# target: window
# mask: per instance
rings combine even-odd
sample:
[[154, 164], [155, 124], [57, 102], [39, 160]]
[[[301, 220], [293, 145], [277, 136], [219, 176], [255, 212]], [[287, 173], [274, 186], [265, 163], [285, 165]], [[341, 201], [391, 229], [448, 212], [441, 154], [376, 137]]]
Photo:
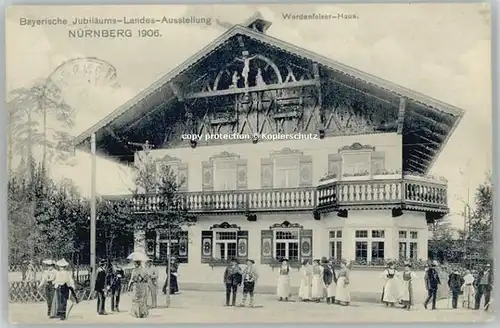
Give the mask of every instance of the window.
[[355, 254], [355, 259], [359, 264], [363, 263], [363, 264], [368, 262], [368, 242], [364, 241], [356, 241], [355, 247], [356, 245]]
[[355, 230], [355, 255], [357, 263], [367, 264], [374, 261], [379, 262], [383, 261], [385, 257], [385, 230]]
[[275, 259], [279, 260], [286, 257], [289, 261], [299, 261], [299, 230], [278, 230], [274, 232], [274, 249]]
[[339, 260], [343, 259], [342, 258], [342, 230], [335, 230], [329, 232], [330, 256], [330, 257]]
[[[171, 256], [176, 257], [179, 263], [188, 263], [188, 249], [189, 245], [188, 232], [186, 231], [180, 231], [177, 236], [171, 236], [170, 252]], [[159, 257], [160, 261], [166, 261], [168, 257], [168, 234], [164, 233], [158, 234], [159, 252]]]
[[279, 188], [294, 188], [299, 186], [299, 158], [296, 156], [292, 157], [278, 157], [274, 159], [274, 166], [275, 170], [274, 179], [274, 187]]
[[370, 153], [351, 153], [349, 154], [343, 154], [343, 173], [346, 174], [351, 174], [351, 175], [365, 172], [370, 173], [370, 157], [371, 157]]
[[402, 260], [407, 260], [409, 259], [414, 260], [418, 260], [418, 242], [415, 240], [418, 240], [418, 231], [412, 231], [400, 230], [398, 234], [399, 236], [399, 258]]
[[237, 257], [237, 231], [215, 231], [214, 250], [213, 255], [214, 253], [214, 258], [224, 260], [229, 260]]
[[219, 160], [214, 163], [215, 179], [215, 187], [214, 185], [215, 190], [237, 190], [237, 170], [235, 161], [221, 161]]

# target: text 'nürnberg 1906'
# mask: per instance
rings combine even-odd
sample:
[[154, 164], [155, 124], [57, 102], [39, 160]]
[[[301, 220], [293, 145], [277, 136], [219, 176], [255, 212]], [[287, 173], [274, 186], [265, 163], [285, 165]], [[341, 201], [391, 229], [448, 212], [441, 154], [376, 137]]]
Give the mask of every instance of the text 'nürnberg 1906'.
[[184, 134], [180, 137], [184, 140], [202, 140], [206, 141], [213, 140], [254, 140], [252, 139], [276, 141], [281, 140], [310, 140], [319, 139], [318, 135], [313, 133], [303, 134], [305, 133], [294, 133], [290, 134], [276, 133], [268, 133], [254, 134], [252, 135], [248, 134], [228, 133], [226, 134]]

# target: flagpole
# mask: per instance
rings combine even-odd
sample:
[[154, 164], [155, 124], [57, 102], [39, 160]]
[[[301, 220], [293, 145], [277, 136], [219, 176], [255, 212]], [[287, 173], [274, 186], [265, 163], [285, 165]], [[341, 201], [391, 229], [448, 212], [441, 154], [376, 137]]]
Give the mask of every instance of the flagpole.
[[92, 133], [91, 138], [91, 204], [90, 227], [90, 256], [91, 278], [91, 293], [94, 289], [95, 284], [96, 264], [96, 137], [95, 133]]

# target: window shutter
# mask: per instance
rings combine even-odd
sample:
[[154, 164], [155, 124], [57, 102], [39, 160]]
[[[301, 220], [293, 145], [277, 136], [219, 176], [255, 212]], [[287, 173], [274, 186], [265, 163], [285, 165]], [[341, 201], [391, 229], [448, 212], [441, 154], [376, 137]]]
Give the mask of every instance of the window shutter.
[[328, 173], [330, 174], [334, 174], [338, 177], [342, 177], [342, 155], [340, 154], [329, 154], [328, 157]]
[[202, 165], [202, 190], [205, 191], [209, 191], [213, 190], [214, 180], [213, 164], [210, 162], [203, 162]]
[[269, 158], [264, 158], [262, 159], [261, 160], [261, 188], [272, 188], [273, 186], [273, 160]]
[[243, 160], [239, 160], [237, 163], [236, 172], [237, 178], [236, 176], [237, 185], [237, 189], [247, 189], [247, 161], [248, 160], [244, 159]]
[[385, 153], [383, 152], [373, 152], [371, 156], [371, 170], [372, 170], [371, 174], [377, 174], [377, 172], [381, 173], [385, 168]]
[[313, 168], [312, 163], [312, 156], [301, 155], [300, 157], [299, 166], [299, 186], [304, 187], [312, 186], [312, 172]]
[[239, 261], [239, 263], [245, 262], [248, 258], [248, 231], [238, 231], [237, 238], [237, 257]]
[[261, 264], [268, 264], [272, 263], [273, 259], [273, 231], [271, 230], [262, 230], [261, 233]]
[[202, 263], [206, 263], [210, 262], [213, 256], [212, 252], [213, 248], [213, 232], [209, 230], [207, 231], [202, 231], [201, 240], [201, 261]]
[[148, 230], [145, 235], [146, 249], [146, 254], [151, 257], [154, 258], [156, 257], [156, 231], [152, 230]]
[[181, 263], [187, 263], [188, 257], [188, 251], [189, 245], [188, 232], [186, 231], [181, 231], [179, 234], [179, 245], [178, 256], [180, 260]]
[[178, 175], [179, 191], [188, 191], [188, 164], [186, 163], [179, 163], [178, 166]]
[[301, 261], [306, 260], [307, 260], [311, 261], [313, 256], [313, 249], [312, 245], [313, 241], [313, 230], [311, 229], [304, 229], [306, 230], [301, 230], [300, 235], [300, 255]]

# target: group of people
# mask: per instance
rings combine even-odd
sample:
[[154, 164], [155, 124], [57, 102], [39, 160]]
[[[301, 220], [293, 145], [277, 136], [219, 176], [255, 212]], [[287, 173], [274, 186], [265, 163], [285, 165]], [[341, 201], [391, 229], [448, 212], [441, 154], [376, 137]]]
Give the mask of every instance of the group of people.
[[[490, 264], [486, 264], [484, 268], [473, 275], [469, 269], [463, 272], [455, 268], [447, 277], [447, 286], [449, 290], [452, 308], [457, 309], [460, 295], [463, 294], [463, 306], [469, 308], [474, 301], [474, 309], [479, 310], [482, 299], [484, 295], [484, 307], [487, 311], [489, 307], [491, 294], [493, 283], [493, 274]], [[381, 300], [386, 306], [394, 306], [399, 303], [403, 305], [404, 308], [409, 310], [414, 303], [413, 290], [414, 281], [417, 277], [415, 273], [411, 270], [411, 265], [407, 262], [402, 273], [397, 272], [393, 263], [389, 263], [383, 274], [385, 279]], [[426, 310], [431, 302], [432, 310], [437, 309], [436, 305], [438, 296], [438, 290], [443, 284], [437, 261], [433, 261], [430, 265], [426, 265], [425, 269], [424, 282], [427, 292], [427, 296], [423, 304]]]
[[[63, 259], [56, 261], [48, 259], [41, 262], [47, 267], [42, 273], [42, 277], [38, 287], [43, 292], [47, 305], [47, 317], [65, 321], [69, 313], [67, 305], [70, 298], [75, 305], [79, 302], [75, 290], [75, 284], [71, 272], [67, 270], [69, 263]], [[132, 292], [132, 307], [130, 311], [133, 316], [139, 318], [147, 317], [151, 308], [156, 308], [158, 304], [158, 272], [152, 261], [133, 261], [134, 266], [125, 290]], [[111, 312], [120, 312], [120, 301], [125, 275], [124, 269], [116, 263], [111, 264], [106, 260], [101, 260], [96, 271], [94, 290], [97, 300], [97, 315], [107, 315], [106, 306], [106, 297], [111, 296]], [[171, 258], [167, 266], [167, 275], [170, 267], [170, 279], [166, 279], [162, 289], [166, 295], [168, 287], [171, 295], [175, 295], [179, 290], [177, 279], [178, 271], [178, 264], [175, 258]]]
[[40, 291], [44, 291], [44, 296], [47, 303], [47, 317], [54, 319], [66, 320], [67, 316], [67, 306], [69, 298], [71, 298], [75, 304], [79, 302], [75, 290], [75, 284], [72, 277], [72, 273], [67, 270], [69, 263], [64, 259], [58, 260], [57, 262], [50, 259], [42, 261], [48, 268], [42, 272], [42, 277], [38, 287]]

